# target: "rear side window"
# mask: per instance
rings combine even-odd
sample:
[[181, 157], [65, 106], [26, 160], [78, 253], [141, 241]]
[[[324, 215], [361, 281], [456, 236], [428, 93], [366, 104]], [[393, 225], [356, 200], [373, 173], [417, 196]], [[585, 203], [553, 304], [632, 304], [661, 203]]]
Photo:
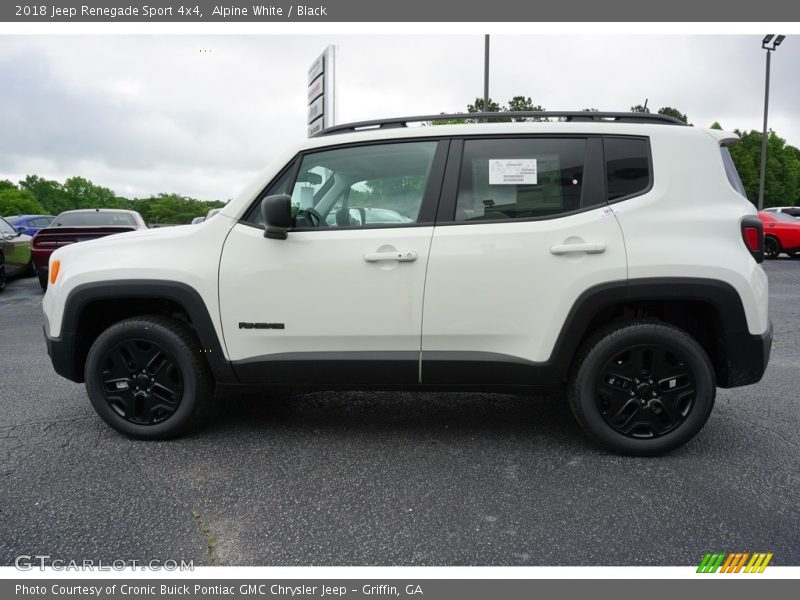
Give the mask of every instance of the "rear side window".
[[649, 144], [647, 140], [642, 138], [623, 138], [605, 137], [604, 142], [604, 154], [606, 166], [607, 188], [607, 195], [608, 201], [613, 201], [643, 193], [649, 189], [651, 182], [649, 151]]
[[581, 207], [586, 147], [586, 139], [564, 138], [506, 139], [499, 140], [467, 140], [464, 145], [455, 221], [509, 220], [544, 217], [577, 210]]
[[730, 154], [728, 147], [724, 145], [720, 148], [725, 169], [728, 180], [733, 188], [741, 195], [746, 198], [746, 193], [737, 170]]

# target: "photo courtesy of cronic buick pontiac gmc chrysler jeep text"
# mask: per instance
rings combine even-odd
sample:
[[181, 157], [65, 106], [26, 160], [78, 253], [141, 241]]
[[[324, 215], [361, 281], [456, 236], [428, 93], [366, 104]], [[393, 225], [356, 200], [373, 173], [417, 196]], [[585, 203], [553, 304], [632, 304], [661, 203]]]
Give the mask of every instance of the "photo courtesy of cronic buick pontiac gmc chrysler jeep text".
[[551, 121], [406, 127], [410, 123], [449, 117], [440, 115], [334, 126], [286, 153], [214, 217], [194, 226], [132, 232], [60, 248], [49, 258], [50, 283], [43, 301], [48, 351], [58, 374], [85, 385], [95, 410], [113, 428], [139, 439], [167, 438], [185, 431], [211, 401], [216, 385], [265, 385], [367, 389], [442, 389], [529, 393], [563, 387], [578, 423], [599, 443], [622, 454], [659, 455], [685, 443], [702, 428], [713, 408], [716, 389], [759, 382], [768, 363], [772, 334], [767, 308], [767, 278], [763, 268], [763, 226], [745, 195], [726, 146], [738, 140], [735, 134], [691, 127], [662, 115], [610, 113], [512, 113]]

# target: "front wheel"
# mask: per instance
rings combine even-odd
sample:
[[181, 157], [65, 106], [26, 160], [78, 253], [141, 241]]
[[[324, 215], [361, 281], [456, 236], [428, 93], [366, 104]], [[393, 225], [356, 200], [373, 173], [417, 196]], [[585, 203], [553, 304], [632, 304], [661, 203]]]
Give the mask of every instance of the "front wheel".
[[99, 416], [117, 431], [138, 439], [165, 439], [180, 435], [198, 420], [213, 398], [214, 382], [195, 332], [183, 321], [159, 316], [143, 316], [126, 319], [113, 325], [100, 334], [88, 352], [85, 369], [86, 388], [91, 402]]
[[710, 415], [714, 403], [716, 388], [714, 373], [709, 357], [697, 341], [680, 329], [659, 322], [640, 321], [615, 325], [598, 333], [584, 345], [570, 387], [570, 404], [577, 421], [595, 441], [617, 453], [642, 456], [663, 454], [684, 444], [700, 431]]
[[4, 258], [1, 254], [0, 257], [0, 292], [4, 292], [7, 283], [5, 267]]

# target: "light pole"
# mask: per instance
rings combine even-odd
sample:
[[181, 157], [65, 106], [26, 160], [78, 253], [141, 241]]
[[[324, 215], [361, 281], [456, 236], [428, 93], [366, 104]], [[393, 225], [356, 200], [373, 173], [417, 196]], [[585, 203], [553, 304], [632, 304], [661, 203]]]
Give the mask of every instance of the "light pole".
[[767, 149], [768, 115], [770, 76], [770, 65], [771, 53], [776, 50], [785, 38], [784, 35], [767, 34], [762, 41], [762, 49], [766, 50], [766, 65], [765, 88], [764, 111], [760, 168], [759, 190], [758, 201], [758, 209], [763, 211], [765, 180], [766, 157]]
[[[484, 82], [484, 105], [483, 109], [485, 112], [489, 112], [489, 67], [490, 45], [490, 35], [486, 33], [485, 38]], [[486, 118], [484, 122], [488, 122], [488, 118]]]

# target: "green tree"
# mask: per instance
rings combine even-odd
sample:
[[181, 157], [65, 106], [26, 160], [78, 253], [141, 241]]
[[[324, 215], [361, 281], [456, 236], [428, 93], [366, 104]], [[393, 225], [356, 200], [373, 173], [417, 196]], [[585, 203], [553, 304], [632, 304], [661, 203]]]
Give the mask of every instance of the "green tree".
[[719, 122], [715, 121], [710, 127], [710, 129], [721, 130], [723, 129]]
[[639, 113], [650, 113], [650, 109], [643, 105], [635, 105], [630, 108], [630, 112]]
[[65, 195], [62, 187], [60, 183], [54, 180], [48, 180], [36, 175], [28, 175], [23, 179], [19, 183], [20, 188], [30, 191], [48, 214], [57, 215], [62, 212], [73, 208], [70, 204], [68, 199]]
[[672, 117], [682, 121], [687, 124], [689, 123], [688, 118], [686, 114], [682, 113], [677, 109], [672, 107], [666, 106], [668, 107], [663, 107], [658, 110], [658, 114]]
[[488, 105], [485, 105], [484, 98], [478, 97], [472, 104], [468, 104], [467, 111], [471, 113], [480, 112], [497, 112], [501, 111], [501, 106], [496, 102], [489, 97]]
[[[509, 101], [507, 109], [510, 112], [541, 112], [545, 111], [543, 106], [534, 104], [530, 97], [520, 96], [515, 96]], [[526, 118], [513, 118], [512, 120], [517, 122], [524, 121], [548, 121], [547, 117], [535, 117], [530, 119]]]
[[[767, 140], [767, 160], [765, 168], [765, 183], [764, 206], [795, 205], [800, 201], [800, 152], [792, 146], [787, 146], [784, 139], [779, 137], [774, 131], [770, 131]], [[730, 153], [741, 179], [748, 198], [755, 204], [757, 203], [759, 186], [762, 133], [757, 131], [742, 132], [734, 130], [740, 137], [740, 141], [729, 146]]]
[[27, 190], [22, 190], [15, 187], [0, 189], [0, 215], [10, 216], [16, 214], [44, 214], [44, 209], [31, 192]]
[[96, 185], [89, 180], [82, 177], [70, 177], [63, 184], [63, 191], [72, 209], [93, 208], [121, 208], [117, 202], [115, 194], [108, 188]]
[[17, 189], [17, 186], [10, 181], [8, 180], [0, 180], [0, 190], [11, 189]]

